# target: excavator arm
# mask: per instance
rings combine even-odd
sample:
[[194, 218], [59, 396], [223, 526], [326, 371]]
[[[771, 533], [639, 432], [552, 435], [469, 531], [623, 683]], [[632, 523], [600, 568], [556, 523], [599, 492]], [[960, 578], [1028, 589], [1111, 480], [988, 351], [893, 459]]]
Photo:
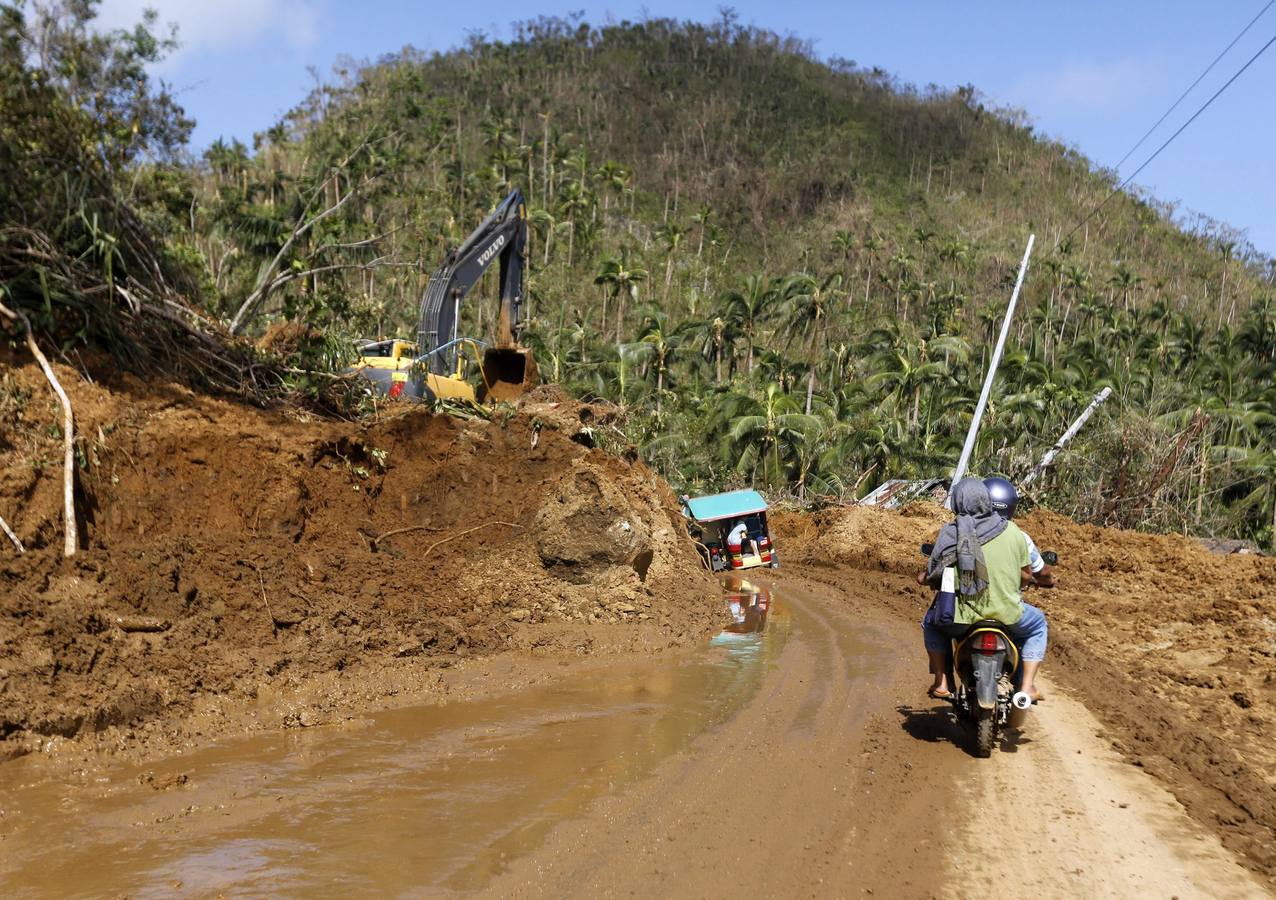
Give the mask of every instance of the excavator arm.
[[422, 300], [418, 328], [418, 347], [430, 372], [445, 376], [455, 370], [456, 343], [460, 304], [486, 271], [498, 260], [501, 302], [496, 339], [498, 369], [500, 351], [526, 354], [515, 349], [524, 289], [524, 258], [527, 233], [525, 202], [520, 190], [514, 189], [458, 248], [449, 252], [445, 260], [431, 276]]

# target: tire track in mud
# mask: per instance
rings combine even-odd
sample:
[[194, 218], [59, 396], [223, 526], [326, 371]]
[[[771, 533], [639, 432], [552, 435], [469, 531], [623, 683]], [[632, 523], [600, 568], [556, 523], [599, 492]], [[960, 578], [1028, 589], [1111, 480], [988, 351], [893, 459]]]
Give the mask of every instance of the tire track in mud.
[[[623, 794], [602, 799], [581, 821], [562, 824], [538, 851], [520, 861], [484, 891], [489, 896], [600, 896], [843, 895], [880, 882], [881, 862], [862, 846], [889, 807], [883, 805], [895, 785], [865, 777], [865, 725], [899, 666], [895, 625], [886, 619], [858, 617], [786, 577], [775, 594], [793, 619], [786, 647], [754, 700], [732, 719], [699, 738], [688, 750], [666, 761], [652, 777]], [[940, 860], [909, 855], [906, 884], [920, 886], [938, 879]]]
[[1150, 777], [1121, 763], [1087, 710], [1055, 687], [1017, 739], [1009, 740], [987, 761], [970, 756], [968, 735], [952, 721], [946, 706], [924, 699], [925, 674], [916, 626], [891, 614], [870, 582], [832, 587], [786, 575], [777, 579], [776, 596], [792, 613], [792, 631], [783, 653], [751, 704], [663, 765], [646, 781], [597, 803], [580, 821], [562, 823], [540, 847], [487, 887], [487, 896], [823, 896], [964, 897], [998, 883], [1037, 896], [1266, 897], [1270, 891]]
[[[973, 769], [963, 785], [962, 807], [971, 812], [951, 864], [949, 897], [964, 896], [959, 886], [991, 878], [1014, 877], [1026, 892], [1043, 896], [1089, 896], [1250, 898], [1272, 896], [1253, 873], [1246, 871], [1215, 835], [1193, 821], [1167, 788], [1148, 774], [1125, 764], [1104, 738], [1100, 723], [1085, 707], [1046, 681], [1049, 699], [1035, 708], [1022, 741]], [[994, 861], [969, 851], [984, 834], [1006, 834], [1008, 844]]]
[[[256, 890], [301, 895], [338, 887], [351, 895], [636, 896], [965, 897], [997, 884], [1040, 896], [1268, 896], [1267, 890], [1151, 777], [1120, 762], [1086, 709], [1053, 686], [1022, 736], [983, 761], [970, 757], [968, 736], [952, 722], [945, 706], [925, 699], [919, 634], [892, 606], [891, 584], [849, 571], [840, 585], [785, 574], [775, 581], [771, 625], [742, 660], [737, 648], [652, 660], [562, 662], [564, 678], [484, 700], [380, 713], [353, 731], [267, 737], [216, 747], [154, 767], [156, 791], [119, 773], [77, 792], [50, 786], [42, 814], [28, 804], [0, 835], [0, 882], [49, 896], [184, 884], [190, 894]], [[56, 855], [71, 866], [45, 866]]]

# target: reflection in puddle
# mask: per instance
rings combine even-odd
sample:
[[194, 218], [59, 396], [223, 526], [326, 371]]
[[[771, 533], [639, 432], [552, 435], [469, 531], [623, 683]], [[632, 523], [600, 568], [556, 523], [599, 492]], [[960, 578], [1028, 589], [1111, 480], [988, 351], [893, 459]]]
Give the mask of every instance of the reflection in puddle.
[[752, 634], [764, 631], [771, 602], [771, 591], [738, 575], [730, 574], [723, 577], [723, 581], [730, 621], [724, 628], [724, 634]]
[[189, 784], [163, 792], [138, 782], [142, 769], [115, 769], [99, 791], [70, 796], [58, 783], [9, 789], [0, 781], [0, 893], [30, 896], [170, 896], [179, 889], [196, 895], [361, 894], [430, 894], [479, 888], [540, 842], [556, 822], [579, 814], [592, 801], [641, 777], [700, 734], [734, 715], [754, 693], [787, 635], [787, 616], [773, 605], [769, 591], [731, 574], [724, 579], [730, 621], [706, 652], [617, 663], [577, 678], [482, 701], [386, 711], [369, 717], [365, 728], [286, 731], [232, 741], [147, 767], [154, 783], [169, 784], [189, 772]]

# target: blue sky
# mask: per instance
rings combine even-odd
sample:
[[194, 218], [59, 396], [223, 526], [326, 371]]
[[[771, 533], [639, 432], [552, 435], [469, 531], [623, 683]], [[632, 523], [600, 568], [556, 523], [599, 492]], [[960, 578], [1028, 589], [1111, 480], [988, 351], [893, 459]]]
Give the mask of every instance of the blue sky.
[[[1069, 143], [1103, 165], [1113, 165], [1262, 6], [1266, 0], [1238, 0], [1207, 4], [1190, 0], [1142, 0], [1122, 3], [1075, 0], [1066, 3], [954, 2], [911, 0], [765, 3], [749, 0], [732, 4], [741, 21], [810, 40], [821, 58], [838, 56], [891, 71], [907, 82], [948, 86], [971, 83], [996, 103], [1023, 107], [1040, 131]], [[440, 51], [461, 44], [472, 30], [508, 37], [512, 22], [541, 14], [563, 16], [583, 9], [589, 22], [664, 16], [702, 20], [716, 19], [723, 3], [695, 0], [598, 3], [492, 0], [472, 6], [403, 0], [358, 3], [320, 0], [102, 0], [102, 22], [111, 25], [129, 25], [148, 6], [178, 24], [184, 47], [157, 73], [176, 88], [185, 107], [198, 121], [193, 144], [200, 149], [220, 135], [249, 141], [313, 88], [312, 67], [325, 77], [342, 56], [368, 61], [408, 45]], [[1271, 48], [1135, 181], [1160, 198], [1242, 229], [1262, 253], [1276, 255], [1276, 115], [1276, 47]], [[1274, 6], [1121, 170], [1125, 176], [1276, 32]]]

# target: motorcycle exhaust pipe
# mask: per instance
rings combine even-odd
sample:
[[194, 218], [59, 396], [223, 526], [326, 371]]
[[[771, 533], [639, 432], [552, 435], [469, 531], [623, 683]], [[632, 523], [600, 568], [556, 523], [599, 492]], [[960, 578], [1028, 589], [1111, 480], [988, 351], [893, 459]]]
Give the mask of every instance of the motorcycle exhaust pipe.
[[1024, 692], [1016, 692], [1011, 699], [1011, 708], [1007, 723], [1009, 727], [1017, 729], [1021, 728], [1026, 720], [1032, 705], [1032, 699]]

